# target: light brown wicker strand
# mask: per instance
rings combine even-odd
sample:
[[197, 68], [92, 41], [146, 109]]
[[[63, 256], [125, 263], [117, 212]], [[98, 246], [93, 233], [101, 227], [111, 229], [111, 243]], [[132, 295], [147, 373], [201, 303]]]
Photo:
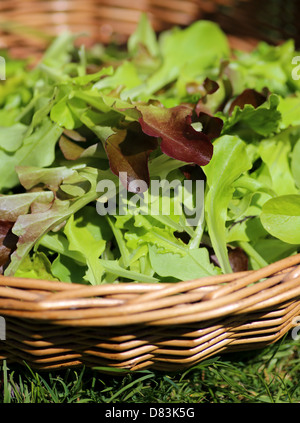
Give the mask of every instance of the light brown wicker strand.
[[[231, 305], [230, 301], [243, 298], [243, 296], [253, 294], [258, 290], [255, 299], [259, 298], [266, 299], [266, 292], [260, 290], [263, 288], [273, 284], [283, 276], [281, 275], [277, 276], [274, 283], [274, 277], [259, 283], [258, 286], [254, 285], [244, 288], [247, 285], [254, 282], [253, 275], [253, 271], [249, 276], [236, 283], [237, 292], [233, 292], [231, 288], [227, 294], [212, 301], [203, 301], [198, 304], [189, 305], [191, 312], [202, 312], [214, 309], [218, 306], [237, 307], [237, 303]], [[105, 311], [89, 309], [85, 310], [77, 310], [59, 311], [60, 319], [64, 320], [68, 314], [73, 320], [78, 316], [82, 317], [95, 318], [96, 315], [100, 317], [104, 315], [108, 318], [112, 318], [118, 315], [127, 319], [129, 318], [128, 313], [137, 313], [140, 317], [145, 314], [145, 310], [149, 310], [157, 308], [159, 303], [157, 299], [154, 301], [150, 301], [146, 303], [130, 304], [121, 306], [106, 308], [105, 306]], [[11, 308], [10, 312], [17, 309], [30, 310], [27, 314], [22, 311], [23, 316], [39, 316], [38, 311], [42, 311], [43, 316], [53, 317], [57, 314], [55, 310], [51, 311], [49, 308], [55, 308], [55, 303], [58, 308], [66, 307], [69, 302], [63, 303], [60, 307], [58, 302], [52, 301], [50, 304], [46, 299], [32, 304], [22, 301], [22, 303], [13, 299], [6, 299], [5, 303], [0, 299], [0, 308], [7, 311]], [[278, 271], [285, 265], [290, 266], [293, 261], [295, 264], [299, 260], [299, 256], [294, 256], [271, 265], [264, 269], [260, 269], [257, 274], [262, 277], [266, 277], [272, 271]], [[298, 278], [292, 278], [292, 280], [286, 283], [284, 289], [282, 286], [276, 287], [276, 291], [280, 293], [286, 289], [285, 287], [289, 286], [297, 288]], [[194, 284], [198, 282], [196, 281], [178, 283], [174, 288], [176, 293], [182, 290], [182, 285], [186, 291], [186, 285]], [[164, 310], [160, 312], [165, 316], [161, 318], [171, 317], [165, 314], [174, 314], [174, 310]], [[176, 316], [188, 313], [187, 311], [176, 309]], [[163, 299], [162, 307], [166, 307], [165, 298]], [[151, 312], [157, 315], [160, 311]], [[224, 292], [224, 287], [218, 288]], [[73, 307], [77, 301], [71, 303]], [[164, 289], [172, 289], [172, 286]], [[168, 296], [171, 293], [167, 292]], [[171, 299], [171, 302], [175, 300]], [[245, 283], [246, 278], [247, 284]]]

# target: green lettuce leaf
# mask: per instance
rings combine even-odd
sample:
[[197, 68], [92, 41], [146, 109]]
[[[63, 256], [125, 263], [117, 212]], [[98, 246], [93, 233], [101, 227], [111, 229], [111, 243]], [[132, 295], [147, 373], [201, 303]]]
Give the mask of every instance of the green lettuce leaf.
[[242, 140], [235, 136], [224, 135], [216, 140], [214, 144], [214, 155], [212, 161], [204, 169], [207, 179], [207, 191], [205, 199], [205, 217], [211, 242], [221, 267], [224, 272], [231, 272], [232, 270], [229, 262], [226, 244], [226, 223], [228, 215], [228, 207], [233, 195], [235, 189], [233, 184], [242, 174], [250, 169], [252, 165], [246, 153], [246, 145]]
[[51, 165], [55, 159], [55, 147], [63, 130], [54, 123], [49, 118], [45, 118], [40, 125], [30, 136], [23, 136], [22, 143], [13, 155], [5, 151], [0, 149], [0, 190], [6, 188], [4, 189], [12, 188], [19, 184], [19, 180], [15, 168], [18, 166], [32, 166], [45, 167]]
[[183, 256], [179, 254], [169, 253], [160, 253], [156, 247], [153, 245], [149, 247], [149, 252], [151, 265], [156, 273], [161, 277], [172, 277], [178, 280], [190, 280], [208, 276], [214, 275], [219, 273], [217, 269], [210, 261], [208, 251], [206, 248], [187, 250], [185, 255]]
[[300, 194], [296, 195], [282, 195], [271, 199], [264, 204], [260, 218], [263, 225], [268, 232], [275, 237], [289, 244], [300, 244]]

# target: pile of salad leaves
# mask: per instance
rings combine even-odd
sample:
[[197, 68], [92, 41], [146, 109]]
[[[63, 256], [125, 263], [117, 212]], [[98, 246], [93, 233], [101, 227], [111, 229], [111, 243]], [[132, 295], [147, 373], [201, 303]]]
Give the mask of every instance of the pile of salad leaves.
[[[95, 284], [101, 283], [179, 281], [247, 269], [256, 269], [298, 252], [300, 240], [300, 82], [296, 77], [293, 60], [297, 53], [292, 39], [274, 47], [262, 42], [251, 52], [234, 51], [230, 48], [227, 37], [214, 22], [198, 21], [184, 29], [175, 27], [156, 36], [146, 16], [142, 15], [138, 26], [125, 47], [97, 45], [87, 50], [76, 46], [76, 35], [66, 33], [54, 40], [37, 65], [30, 69], [28, 62], [9, 58], [9, 52], [0, 52], [6, 58], [6, 81], [0, 81], [0, 273], [10, 276]], [[140, 196], [146, 195], [151, 180], [202, 180], [204, 184], [204, 205], [202, 217], [196, 226], [189, 225], [184, 214], [175, 213], [176, 208], [184, 207], [177, 195], [173, 197], [173, 210], [168, 214], [140, 214], [138, 204], [130, 213], [100, 215], [97, 211], [97, 201], [103, 194], [97, 189], [99, 182], [108, 180], [128, 191], [128, 201], [138, 193], [136, 181], [143, 181], [146, 187]], [[120, 181], [119, 172], [126, 172], [128, 178]]]

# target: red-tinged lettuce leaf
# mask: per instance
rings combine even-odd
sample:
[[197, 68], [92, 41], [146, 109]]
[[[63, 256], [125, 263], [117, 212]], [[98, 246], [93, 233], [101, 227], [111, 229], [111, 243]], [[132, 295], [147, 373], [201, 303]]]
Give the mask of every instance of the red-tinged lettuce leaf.
[[[201, 132], [205, 134], [208, 138], [211, 141], [220, 136], [223, 126], [223, 120], [219, 118], [212, 116], [209, 114], [201, 111], [197, 116], [196, 121], [197, 122], [201, 123], [202, 127]], [[191, 126], [194, 122], [195, 124], [195, 118], [193, 122], [192, 116], [191, 116], [187, 119]]]
[[228, 112], [230, 116], [237, 105], [240, 109], [244, 108], [246, 104], [249, 104], [256, 108], [263, 104], [267, 99], [267, 94], [265, 93], [260, 93], [253, 89], [246, 89], [234, 99], [231, 104]]
[[15, 222], [20, 215], [28, 214], [33, 206], [35, 202], [46, 202], [50, 203], [54, 200], [54, 196], [52, 192], [48, 191], [49, 192], [36, 192], [4, 196], [0, 196], [0, 212], [1, 220], [12, 222]]
[[189, 164], [181, 167], [180, 170], [186, 179], [195, 181], [198, 180], [205, 180], [205, 175], [202, 168], [194, 164]]
[[150, 181], [148, 166], [148, 158], [150, 153], [158, 147], [158, 142], [156, 138], [147, 135], [141, 130], [140, 125], [136, 122], [134, 122], [129, 125], [127, 129], [120, 129], [114, 134], [108, 137], [106, 141], [105, 146], [111, 169], [114, 174], [118, 176], [121, 172], [127, 175], [126, 181], [121, 176], [120, 178], [121, 182], [128, 191], [136, 193], [145, 191], [141, 186], [134, 183], [135, 181], [140, 180], [146, 183], [148, 188]]
[[[72, 175], [63, 181], [72, 182], [81, 186], [83, 182], [88, 182], [90, 187], [89, 191], [82, 193], [76, 198], [72, 198], [72, 200], [61, 200], [50, 191], [41, 191], [32, 193], [11, 195], [0, 197], [0, 217], [4, 212], [7, 216], [12, 215], [14, 223], [12, 231], [18, 238], [16, 249], [10, 256], [10, 262], [4, 273], [7, 276], [13, 276], [32, 249], [42, 237], [42, 236], [50, 231], [57, 231], [63, 226], [69, 217], [88, 204], [98, 199], [97, 184], [100, 179], [110, 179], [116, 183], [116, 178], [110, 171], [103, 171], [93, 168], [84, 167], [78, 170], [78, 177]], [[17, 210], [13, 210], [15, 206], [19, 206]]]
[[248, 269], [248, 257], [242, 248], [238, 247], [230, 250], [229, 249], [228, 255], [229, 261], [232, 268], [233, 272], [247, 271]]
[[[249, 259], [248, 257], [242, 248], [238, 247], [234, 248], [229, 247], [227, 248], [228, 252], [228, 256], [229, 262], [233, 272], [241, 272], [249, 270]], [[214, 249], [210, 248], [209, 247], [210, 254], [210, 258], [212, 262], [216, 266], [220, 267], [220, 264], [218, 259], [215, 254], [213, 254]]]
[[65, 135], [69, 138], [75, 141], [80, 142], [86, 142], [86, 138], [81, 134], [78, 131], [65, 129], [63, 133]]
[[186, 89], [188, 94], [193, 94], [197, 93], [201, 94], [202, 97], [206, 97], [208, 94], [212, 94], [216, 92], [219, 88], [219, 84], [215, 81], [208, 78], [206, 78], [201, 84], [195, 81], [191, 82], [186, 85]]
[[13, 232], [14, 226], [19, 217], [32, 211], [39, 207], [39, 203], [45, 204], [46, 202], [51, 203], [53, 199], [53, 194], [50, 192], [47, 193], [43, 192], [37, 192], [33, 193], [28, 193], [16, 195], [0, 196], [0, 214], [1, 218], [0, 223], [0, 274], [4, 272], [10, 261], [11, 255], [15, 251], [19, 239], [18, 235]]
[[[275, 94], [271, 94], [264, 102], [262, 97], [256, 102], [241, 104], [242, 107], [234, 107], [232, 114], [228, 118], [224, 120], [223, 134], [238, 135], [244, 140], [250, 142], [255, 139], [257, 139], [257, 136], [263, 137], [267, 137], [275, 133], [278, 129], [281, 119], [281, 114], [278, 109], [279, 97]], [[250, 101], [250, 97], [249, 99], [246, 101]]]
[[71, 168], [68, 168], [64, 166], [60, 167], [45, 168], [41, 168], [32, 166], [19, 166], [15, 168], [17, 173], [21, 184], [26, 190], [30, 190], [38, 186], [42, 189], [48, 189], [52, 191], [57, 191], [62, 182], [67, 178], [73, 175], [76, 171]]
[[[196, 130], [192, 125], [198, 121], [201, 123], [202, 116], [200, 119], [193, 117], [193, 109], [187, 105], [180, 105], [173, 108], [155, 107], [150, 104], [149, 106], [139, 105], [136, 107], [141, 113], [140, 122], [143, 132], [152, 137], [158, 137], [162, 139], [160, 147], [163, 153], [175, 159], [188, 163], [194, 163], [200, 166], [204, 166], [210, 162], [213, 154], [213, 146], [209, 137], [205, 132]], [[220, 127], [222, 123], [218, 121]], [[212, 133], [210, 128], [210, 135]]]
[[201, 111], [202, 112], [210, 114], [217, 110], [220, 99], [209, 101], [212, 99], [210, 96], [218, 91], [220, 87], [219, 83], [213, 80], [206, 78], [202, 84], [195, 82], [188, 83], [186, 87], [187, 93], [191, 95], [200, 95], [201, 97], [197, 102], [195, 108], [195, 112], [198, 116]]
[[47, 211], [39, 211], [29, 214], [20, 215], [12, 228], [13, 233], [18, 237], [17, 247], [10, 257], [11, 260], [9, 265], [5, 271], [5, 276], [13, 276], [34, 245], [38, 242], [42, 235], [53, 229], [66, 220], [68, 216], [69, 202], [56, 199]]
[[15, 250], [18, 239], [18, 237], [12, 233], [12, 229], [14, 222], [5, 221], [0, 219], [0, 274], [3, 274], [5, 268], [9, 262], [11, 253]]
[[64, 156], [67, 160], [76, 160], [80, 157], [84, 150], [84, 148], [83, 148], [76, 143], [70, 140], [63, 135], [60, 138], [59, 142], [59, 146]]

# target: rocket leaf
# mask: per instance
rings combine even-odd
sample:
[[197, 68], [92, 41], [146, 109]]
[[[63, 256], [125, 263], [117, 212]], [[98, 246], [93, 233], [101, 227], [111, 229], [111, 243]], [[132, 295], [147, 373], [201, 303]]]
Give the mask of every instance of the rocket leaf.
[[241, 174], [251, 168], [251, 163], [246, 153], [245, 143], [237, 137], [229, 136], [224, 136], [219, 138], [215, 144], [215, 153], [211, 162], [204, 170], [207, 177], [208, 188], [209, 187], [206, 198], [206, 221], [208, 226], [208, 230], [212, 244], [222, 269], [225, 272], [231, 272], [231, 267], [229, 261], [226, 245], [226, 223], [229, 203], [233, 197], [234, 189], [233, 183], [239, 178]]

